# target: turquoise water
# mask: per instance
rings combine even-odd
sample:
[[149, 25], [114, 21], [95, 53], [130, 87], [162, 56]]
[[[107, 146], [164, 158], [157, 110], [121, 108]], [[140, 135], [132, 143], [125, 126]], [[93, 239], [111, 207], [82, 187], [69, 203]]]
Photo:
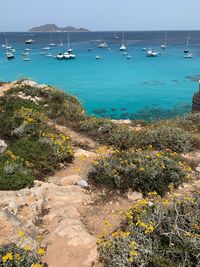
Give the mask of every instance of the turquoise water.
[[[200, 59], [199, 55], [200, 49], [200, 32], [192, 33], [194, 39], [190, 46], [190, 50], [193, 54], [193, 59], [185, 59], [183, 54], [184, 46], [187, 35], [185, 32], [175, 33], [168, 34], [169, 38], [169, 44], [167, 50], [161, 51], [160, 46], [164, 33], [160, 32], [156, 33], [137, 33], [132, 33], [126, 34], [126, 44], [132, 59], [128, 60], [119, 52], [120, 40], [113, 39], [114, 33], [75, 33], [70, 35], [71, 45], [74, 49], [76, 56], [76, 60], [64, 61], [59, 61], [54, 58], [50, 58], [40, 54], [41, 48], [48, 45], [49, 39], [49, 34], [40, 34], [32, 36], [39, 42], [34, 45], [28, 46], [24, 44], [24, 40], [31, 37], [27, 33], [3, 33], [0, 39], [2, 45], [5, 35], [10, 43], [16, 50], [16, 56], [14, 60], [8, 61], [5, 57], [5, 49], [0, 47], [0, 80], [6, 81], [18, 79], [25, 77], [31, 78], [40, 83], [44, 83], [53, 85], [78, 96], [89, 114], [93, 114], [101, 116], [108, 116], [114, 118], [122, 118], [155, 119], [159, 117], [172, 117], [178, 114], [189, 112], [191, 108], [192, 95], [198, 88], [197, 82], [200, 77]], [[146, 58], [146, 52], [142, 51], [142, 47], [151, 45], [156, 50], [163, 53], [156, 58]], [[33, 48], [30, 54], [31, 61], [27, 62], [22, 61], [22, 53], [25, 47]], [[97, 48], [98, 40], [105, 39], [108, 43], [111, 50]], [[66, 43], [63, 48], [53, 47], [47, 53], [51, 53], [55, 55], [60, 51], [66, 50]], [[59, 42], [60, 35], [55, 33], [53, 42]], [[95, 59], [96, 55], [100, 55], [103, 59], [99, 60]], [[93, 48], [90, 53], [87, 48]], [[66, 39], [66, 35], [61, 38]]]

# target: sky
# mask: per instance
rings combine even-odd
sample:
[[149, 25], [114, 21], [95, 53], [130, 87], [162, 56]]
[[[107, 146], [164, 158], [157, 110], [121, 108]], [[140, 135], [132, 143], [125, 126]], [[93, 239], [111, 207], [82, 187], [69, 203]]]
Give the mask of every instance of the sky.
[[200, 7], [200, 0], [10, 0], [0, 0], [0, 8], [1, 12], [0, 19], [0, 32], [5, 31], [25, 31], [35, 26], [39, 26], [48, 23], [53, 23], [61, 27], [67, 26], [82, 27], [95, 31], [104, 31], [141, 30], [200, 30], [200, 17], [199, 13]]

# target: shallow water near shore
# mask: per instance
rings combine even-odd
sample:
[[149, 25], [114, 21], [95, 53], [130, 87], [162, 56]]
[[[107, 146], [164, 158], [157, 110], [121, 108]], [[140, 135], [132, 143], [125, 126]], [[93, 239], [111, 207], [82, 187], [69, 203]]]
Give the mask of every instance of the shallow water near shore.
[[[5, 81], [15, 80], [26, 77], [33, 79], [40, 83], [46, 83], [60, 88], [77, 96], [81, 101], [89, 114], [91, 114], [102, 117], [109, 117], [117, 119], [143, 119], [148, 120], [162, 118], [168, 118], [185, 113], [190, 112], [193, 93], [198, 90], [198, 81], [200, 78], [200, 31], [191, 32], [191, 43], [189, 48], [193, 55], [193, 59], [185, 59], [183, 51], [184, 50], [188, 32], [168, 32], [168, 45], [167, 49], [161, 51], [160, 46], [164, 41], [165, 32], [129, 32], [125, 33], [125, 39], [129, 54], [133, 57], [129, 61], [119, 50], [121, 39], [115, 39], [115, 35], [120, 36], [120, 33], [106, 32], [70, 33], [70, 43], [76, 55], [76, 59], [68, 61], [64, 60], [60, 61], [45, 55], [39, 55], [43, 47], [47, 46], [52, 41], [55, 43], [63, 42], [63, 47], [56, 46], [45, 52], [55, 55], [59, 52], [64, 52], [67, 48], [67, 33], [0, 33], [0, 44], [5, 43], [5, 38], [8, 37], [8, 43], [16, 49], [16, 55], [14, 60], [7, 60], [5, 56], [5, 48], [0, 47], [0, 80]], [[162, 53], [156, 58], [146, 58], [146, 51], [142, 51], [143, 47], [150, 47]], [[26, 62], [22, 60], [22, 53], [25, 48], [31, 48], [30, 57], [30, 61]], [[110, 50], [97, 48], [100, 40], [105, 40], [108, 44]], [[24, 44], [24, 40], [29, 38], [37, 40], [37, 44], [27, 45]], [[101, 56], [101, 60], [95, 60], [96, 55]], [[93, 51], [88, 51], [89, 47]]]

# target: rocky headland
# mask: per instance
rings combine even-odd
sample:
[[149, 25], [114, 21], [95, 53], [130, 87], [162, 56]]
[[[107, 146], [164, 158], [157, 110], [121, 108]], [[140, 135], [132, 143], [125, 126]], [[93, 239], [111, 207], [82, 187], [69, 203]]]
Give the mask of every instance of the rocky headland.
[[78, 28], [70, 26], [64, 27], [58, 27], [57, 25], [53, 24], [46, 24], [44, 25], [43, 25], [31, 28], [30, 30], [29, 28], [29, 32], [87, 32], [90, 30], [83, 28]]

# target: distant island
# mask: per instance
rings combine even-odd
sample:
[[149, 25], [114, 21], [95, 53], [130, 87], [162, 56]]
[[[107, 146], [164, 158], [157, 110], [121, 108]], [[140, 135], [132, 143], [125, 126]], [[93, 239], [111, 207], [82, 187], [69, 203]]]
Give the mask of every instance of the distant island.
[[31, 28], [29, 31], [30, 32], [87, 32], [90, 30], [83, 28], [76, 28], [71, 26], [63, 27], [58, 27], [57, 25], [53, 24], [47, 24], [40, 26]]

